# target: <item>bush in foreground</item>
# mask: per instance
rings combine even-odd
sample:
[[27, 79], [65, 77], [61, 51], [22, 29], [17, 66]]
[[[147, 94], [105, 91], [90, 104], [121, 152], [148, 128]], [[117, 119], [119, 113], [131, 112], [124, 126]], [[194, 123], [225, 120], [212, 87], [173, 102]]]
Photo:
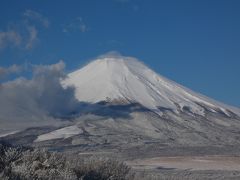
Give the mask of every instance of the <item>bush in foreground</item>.
[[121, 162], [111, 159], [104, 159], [95, 157], [87, 158], [89, 159], [84, 158], [67, 156], [61, 153], [49, 152], [45, 150], [39, 149], [24, 149], [20, 147], [13, 147], [2, 144], [0, 144], [0, 179], [9, 180], [124, 180], [133, 179], [133, 174], [128, 166]]

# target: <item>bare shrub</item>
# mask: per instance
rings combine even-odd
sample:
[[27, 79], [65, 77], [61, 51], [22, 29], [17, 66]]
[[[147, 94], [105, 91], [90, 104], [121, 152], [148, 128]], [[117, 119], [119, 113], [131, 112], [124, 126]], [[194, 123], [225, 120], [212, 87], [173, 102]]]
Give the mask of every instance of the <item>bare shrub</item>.
[[0, 179], [9, 180], [17, 180], [19, 179], [18, 175], [12, 172], [11, 162], [12, 163], [21, 157], [23, 150], [23, 148], [21, 147], [13, 147], [9, 145], [5, 144], [0, 144]]
[[36, 149], [33, 151], [28, 151], [24, 152], [22, 157], [12, 164], [12, 168], [15, 173], [20, 174], [22, 178], [31, 179], [48, 179], [52, 180], [57, 179], [76, 179], [76, 176], [72, 170], [70, 169], [65, 156], [61, 154], [57, 153], [51, 153], [45, 150], [42, 150]]
[[76, 155], [66, 155], [62, 153], [50, 152], [43, 149], [24, 149], [17, 147], [0, 146], [0, 179], [7, 180], [128, 180], [132, 180], [134, 175], [129, 167], [123, 163], [116, 160], [104, 158], [90, 157], [92, 158], [81, 158]]
[[91, 157], [92, 158], [84, 159], [79, 159], [74, 161], [76, 162], [71, 164], [75, 164], [75, 167], [73, 167], [74, 171], [79, 179], [86, 180], [122, 180], [129, 179], [129, 177], [133, 175], [131, 175], [131, 170], [128, 166], [123, 163], [116, 160], [103, 158]]

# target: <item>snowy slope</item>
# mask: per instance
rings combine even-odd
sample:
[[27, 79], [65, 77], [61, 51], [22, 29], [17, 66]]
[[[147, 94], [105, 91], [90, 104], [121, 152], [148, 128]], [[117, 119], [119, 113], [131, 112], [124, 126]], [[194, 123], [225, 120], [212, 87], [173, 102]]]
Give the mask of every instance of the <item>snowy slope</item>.
[[64, 87], [73, 86], [76, 88], [76, 98], [80, 101], [95, 103], [102, 101], [119, 101], [129, 103], [139, 103], [145, 107], [161, 115], [161, 108], [167, 108], [172, 110], [178, 114], [179, 109], [188, 108], [193, 113], [201, 115], [205, 115], [204, 109], [201, 105], [207, 106], [212, 112], [219, 111], [219, 110], [229, 116], [229, 111], [233, 112], [236, 114], [240, 115], [240, 113], [238, 109], [222, 104], [206, 97], [196, 93], [156, 73], [134, 58], [118, 56], [119, 57], [102, 57], [90, 63], [84, 67], [69, 74], [67, 79], [65, 79], [62, 83]]

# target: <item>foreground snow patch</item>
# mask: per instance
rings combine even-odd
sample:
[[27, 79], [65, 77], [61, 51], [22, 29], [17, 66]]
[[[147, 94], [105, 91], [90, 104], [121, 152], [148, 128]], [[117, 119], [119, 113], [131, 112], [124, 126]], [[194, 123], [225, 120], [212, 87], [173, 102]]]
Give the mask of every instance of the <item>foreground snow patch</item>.
[[49, 140], [67, 138], [71, 137], [75, 135], [81, 134], [83, 131], [75, 125], [74, 126], [70, 126], [66, 127], [53, 131], [49, 133], [43, 134], [37, 137], [37, 140], [36, 138], [35, 142], [39, 142]]

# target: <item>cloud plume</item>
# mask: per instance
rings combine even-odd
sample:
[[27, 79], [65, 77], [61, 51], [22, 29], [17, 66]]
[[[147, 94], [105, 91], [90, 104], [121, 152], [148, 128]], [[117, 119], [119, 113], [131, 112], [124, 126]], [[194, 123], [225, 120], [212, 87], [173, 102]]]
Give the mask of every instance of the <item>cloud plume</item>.
[[[64, 89], [60, 83], [60, 79], [64, 79], [65, 75], [64, 71], [65, 65], [63, 61], [60, 61], [59, 63], [51, 65], [45, 65], [33, 66], [32, 70], [33, 72], [33, 76], [30, 80], [23, 77], [20, 77], [12, 81], [10, 81], [0, 84], [0, 124], [11, 122], [15, 122], [23, 125], [24, 123], [28, 126], [39, 125], [45, 122], [50, 123], [50, 119], [54, 119], [66, 116], [72, 113], [72, 111], [76, 110], [78, 103], [74, 96], [74, 88], [68, 88]], [[5, 71], [14, 71], [14, 67], [12, 67]]]

